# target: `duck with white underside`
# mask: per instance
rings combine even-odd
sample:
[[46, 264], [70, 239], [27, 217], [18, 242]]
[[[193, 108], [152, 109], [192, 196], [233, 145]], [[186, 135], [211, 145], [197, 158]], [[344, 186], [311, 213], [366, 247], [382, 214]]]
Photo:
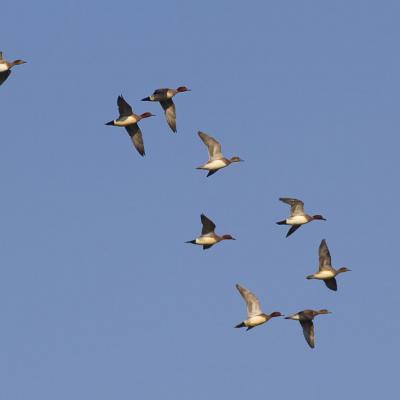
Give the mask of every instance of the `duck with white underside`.
[[240, 162], [244, 161], [237, 156], [228, 159], [224, 156], [221, 150], [221, 144], [214, 138], [203, 132], [199, 131], [198, 134], [202, 141], [207, 146], [209, 155], [209, 159], [206, 163], [201, 166], [196, 168], [197, 169], [205, 170], [209, 171], [207, 177], [211, 176], [219, 170], [226, 167], [235, 162]]
[[169, 126], [174, 133], [178, 132], [177, 131], [176, 124], [176, 108], [174, 103], [172, 99], [176, 94], [188, 91], [191, 91], [186, 86], [182, 86], [175, 89], [166, 88], [156, 89], [153, 94], [147, 97], [142, 99], [142, 101], [152, 101], [159, 102], [163, 109], [164, 110], [166, 119]]
[[224, 240], [235, 240], [231, 235], [227, 234], [220, 236], [215, 233], [216, 225], [207, 217], [203, 214], [201, 214], [202, 230], [201, 235], [195, 239], [185, 243], [189, 243], [203, 246], [203, 250], [209, 249], [214, 245]]
[[16, 65], [20, 65], [25, 63], [27, 62], [19, 59], [18, 59], [11, 62], [4, 59], [3, 54], [3, 52], [0, 52], [0, 85], [4, 83], [11, 73], [11, 68], [12, 68]]
[[350, 271], [352, 271], [346, 267], [342, 267], [338, 269], [333, 268], [331, 258], [330, 252], [325, 239], [323, 239], [320, 244], [319, 249], [319, 271], [313, 274], [306, 277], [308, 279], [312, 279], [323, 280], [326, 286], [333, 291], [337, 291], [337, 282], [335, 278], [338, 274]]
[[121, 94], [117, 99], [117, 103], [119, 111], [119, 117], [115, 120], [111, 121], [105, 124], [111, 126], [125, 127], [125, 128], [131, 139], [134, 146], [141, 156], [145, 156], [145, 151], [144, 147], [143, 136], [141, 131], [137, 123], [142, 119], [154, 116], [152, 113], [148, 112], [138, 115], [134, 113], [131, 106], [125, 100]]
[[314, 310], [308, 309], [310, 310], [304, 310], [284, 318], [287, 319], [295, 320], [299, 321], [302, 327], [304, 337], [311, 348], [315, 348], [315, 340], [314, 327], [313, 320], [315, 316], [325, 314], [330, 314], [331, 312], [325, 309], [318, 310]]
[[236, 287], [246, 303], [247, 308], [247, 312], [248, 318], [242, 322], [235, 326], [235, 328], [239, 328], [246, 327], [246, 332], [247, 331], [259, 325], [261, 325], [267, 322], [272, 318], [276, 317], [283, 316], [280, 312], [272, 312], [270, 315], [266, 314], [262, 311], [260, 302], [256, 295], [244, 287], [236, 283]]
[[291, 227], [287, 233], [286, 238], [292, 234], [299, 228], [303, 225], [308, 223], [314, 220], [327, 220], [321, 215], [312, 215], [314, 216], [309, 215], [304, 212], [304, 205], [303, 201], [297, 199], [291, 198], [279, 198], [279, 200], [291, 206], [291, 212], [289, 218], [281, 221], [277, 222], [278, 225], [291, 225]]

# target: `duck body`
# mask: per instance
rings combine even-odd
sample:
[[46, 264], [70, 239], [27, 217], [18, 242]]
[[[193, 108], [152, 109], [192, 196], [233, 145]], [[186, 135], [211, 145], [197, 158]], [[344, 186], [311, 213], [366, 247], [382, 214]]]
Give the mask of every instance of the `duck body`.
[[304, 337], [306, 341], [310, 348], [315, 348], [315, 336], [313, 320], [317, 315], [326, 314], [330, 314], [331, 312], [325, 309], [319, 310], [315, 310], [307, 309], [309, 310], [304, 310], [291, 315], [284, 318], [287, 319], [295, 320], [299, 321], [302, 328]]
[[325, 285], [330, 289], [337, 292], [337, 282], [335, 277], [341, 273], [350, 271], [350, 269], [344, 267], [336, 269], [332, 266], [331, 255], [325, 239], [323, 239], [320, 244], [319, 249], [319, 271], [313, 274], [306, 277], [308, 279], [315, 279], [324, 281]]
[[138, 124], [139, 120], [153, 116], [153, 114], [149, 112], [146, 112], [140, 115], [136, 115], [133, 111], [131, 106], [125, 100], [121, 94], [117, 99], [117, 103], [119, 111], [119, 117], [116, 119], [106, 123], [106, 125], [111, 126], [124, 127], [129, 135], [134, 146], [141, 156], [144, 156], [145, 154], [144, 144], [142, 132]]
[[159, 102], [162, 107], [164, 111], [167, 122], [172, 131], [175, 133], [177, 132], [176, 121], [176, 108], [174, 103], [172, 99], [176, 94], [187, 91], [191, 91], [187, 87], [183, 86], [174, 89], [168, 88], [164, 88], [156, 89], [153, 94], [149, 96], [142, 99], [142, 101], [152, 101]]
[[189, 243], [203, 246], [204, 251], [205, 250], [210, 248], [214, 245], [224, 240], [236, 240], [230, 235], [226, 234], [221, 236], [216, 234], [215, 231], [216, 225], [207, 217], [203, 214], [201, 214], [202, 230], [201, 235], [195, 239], [185, 243]]
[[237, 284], [236, 287], [246, 303], [247, 309], [248, 318], [242, 322], [235, 326], [235, 328], [240, 328], [245, 327], [249, 330], [255, 327], [263, 324], [267, 322], [272, 318], [283, 315], [279, 312], [274, 312], [269, 315], [262, 312], [260, 301], [256, 295], [241, 285]]
[[199, 131], [198, 134], [200, 138], [207, 147], [209, 155], [209, 160], [204, 164], [196, 168], [197, 169], [210, 171], [208, 172], [207, 177], [215, 173], [219, 170], [226, 167], [235, 162], [239, 162], [243, 160], [236, 156], [228, 160], [222, 153], [221, 148], [221, 144], [214, 138], [207, 134], [203, 132]]
[[289, 205], [290, 205], [291, 209], [290, 216], [282, 221], [277, 222], [278, 225], [291, 225], [291, 227], [287, 233], [286, 238], [292, 234], [299, 228], [303, 225], [308, 223], [314, 220], [327, 220], [321, 215], [312, 215], [314, 216], [309, 215], [304, 212], [304, 205], [303, 201], [297, 199], [291, 198], [279, 198], [279, 200]]

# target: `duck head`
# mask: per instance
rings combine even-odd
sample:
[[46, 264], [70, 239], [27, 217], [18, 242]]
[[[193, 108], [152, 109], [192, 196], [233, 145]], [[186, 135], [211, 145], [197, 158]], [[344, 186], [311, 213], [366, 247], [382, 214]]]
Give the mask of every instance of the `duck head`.
[[342, 267], [337, 270], [337, 274], [338, 274], [351, 271], [351, 270], [346, 267]]
[[231, 163], [236, 162], [242, 162], [245, 161], [240, 158], [241, 157], [236, 156], [233, 156], [230, 160]]
[[325, 219], [322, 215], [314, 215], [313, 218], [313, 220], [322, 220], [326, 221], [326, 217]]
[[283, 316], [280, 312], [274, 311], [276, 312], [272, 312], [270, 315], [271, 318], [275, 317], [279, 317]]
[[140, 115], [140, 119], [142, 119], [154, 116], [156, 116], [150, 112], [146, 112]]
[[234, 238], [229, 234], [226, 234], [222, 236], [221, 239], [222, 240], [237, 240]]
[[10, 63], [10, 67], [17, 65], [20, 65], [25, 63], [27, 62], [19, 59], [17, 60], [16, 60]]
[[185, 86], [181, 86], [179, 87], [175, 90], [179, 93], [181, 92], [192, 91], [189, 89]]
[[333, 312], [331, 312], [326, 309], [322, 309], [318, 311], [317, 310], [316, 315], [325, 314], [329, 314]]

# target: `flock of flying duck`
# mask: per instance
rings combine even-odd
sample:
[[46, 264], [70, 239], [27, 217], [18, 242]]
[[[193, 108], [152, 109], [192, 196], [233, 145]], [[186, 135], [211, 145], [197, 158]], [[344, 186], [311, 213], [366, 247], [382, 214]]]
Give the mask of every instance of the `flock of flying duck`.
[[[127, 101], [120, 95], [117, 100], [119, 115], [117, 119], [110, 121], [105, 125], [124, 127], [131, 139], [134, 146], [141, 156], [145, 155], [143, 135], [138, 122], [144, 119], [155, 115], [150, 112], [146, 112], [139, 115], [134, 113]], [[237, 283], [236, 287], [247, 304], [247, 319], [238, 324], [235, 328], [245, 327], [249, 330], [257, 326], [268, 322], [271, 318], [283, 316], [280, 312], [274, 312], [267, 314], [262, 311], [260, 302], [256, 295]], [[228, 166], [233, 163], [244, 161], [235, 155], [229, 159], [224, 156], [221, 150], [221, 144], [214, 138], [203, 132], [198, 132], [199, 137], [208, 148], [209, 160], [197, 168], [208, 171], [207, 177]], [[329, 289], [336, 291], [337, 287], [336, 275], [350, 271], [347, 267], [336, 269], [332, 266], [330, 253], [325, 238], [319, 245], [319, 270], [315, 273], [307, 276], [306, 279], [313, 279], [322, 280]], [[164, 88], [155, 90], [153, 94], [141, 100], [144, 101], [159, 102], [164, 111], [167, 122], [172, 131], [176, 134], [176, 108], [172, 98], [179, 93], [190, 91], [187, 87], [181, 86], [176, 89]], [[289, 225], [290, 227], [286, 235], [287, 238], [303, 225], [315, 220], [327, 220], [321, 215], [307, 215], [304, 210], [304, 203], [300, 200], [292, 198], [280, 198], [279, 200], [289, 205], [291, 209], [289, 217], [278, 222], [277, 225]], [[185, 242], [201, 246], [205, 250], [224, 240], [236, 240], [229, 234], [219, 235], [215, 233], [216, 224], [202, 213], [201, 217], [202, 229], [201, 233], [196, 239]], [[327, 309], [315, 310], [308, 309], [293, 314], [284, 318], [300, 321], [304, 336], [311, 349], [315, 347], [315, 340], [313, 319], [318, 315], [331, 313]], [[4, 83], [11, 73], [11, 69], [15, 66], [27, 63], [19, 59], [11, 62], [4, 59], [0, 51], [0, 85]]]

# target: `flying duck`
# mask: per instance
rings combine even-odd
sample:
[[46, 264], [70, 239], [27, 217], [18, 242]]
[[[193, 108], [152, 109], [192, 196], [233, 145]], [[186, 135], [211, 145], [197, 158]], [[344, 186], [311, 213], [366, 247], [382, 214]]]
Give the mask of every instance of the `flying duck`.
[[198, 134], [200, 138], [208, 148], [209, 160], [202, 166], [195, 168], [209, 171], [207, 177], [215, 173], [219, 170], [231, 164], [231, 163], [243, 161], [240, 157], [235, 156], [230, 159], [225, 158], [221, 151], [221, 144], [216, 140], [212, 137], [203, 132], [199, 131]]
[[246, 332], [247, 331], [257, 326], [268, 322], [271, 318], [275, 317], [284, 316], [279, 312], [274, 312], [269, 315], [264, 313], [261, 308], [260, 302], [256, 295], [247, 289], [236, 283], [236, 287], [241, 295], [245, 301], [247, 306], [247, 310], [248, 318], [244, 321], [235, 326], [235, 328], [239, 328], [246, 327]]
[[131, 139], [133, 144], [141, 156], [145, 156], [145, 152], [143, 140], [142, 133], [137, 123], [142, 119], [154, 116], [151, 112], [146, 112], [140, 115], [134, 114], [132, 109], [130, 105], [125, 100], [122, 95], [119, 95], [117, 101], [119, 112], [119, 118], [111, 121], [105, 124], [106, 125], [124, 127], [128, 133]]
[[304, 310], [284, 318], [287, 319], [298, 320], [302, 327], [304, 336], [308, 344], [311, 348], [315, 348], [315, 340], [313, 320], [315, 316], [322, 314], [330, 314], [331, 312], [325, 309], [323, 309], [318, 311], [314, 310]]
[[159, 89], [155, 90], [153, 94], [149, 96], [142, 99], [142, 101], [154, 101], [159, 102], [164, 110], [167, 122], [173, 132], [175, 133], [177, 132], [176, 123], [176, 110], [175, 105], [172, 99], [177, 93], [185, 92], [191, 90], [184, 86], [181, 86], [176, 89], [164, 88]]
[[217, 235], [214, 231], [215, 231], [216, 225], [207, 217], [203, 214], [201, 214], [202, 230], [200, 236], [193, 240], [185, 242], [189, 243], [203, 246], [203, 250], [209, 249], [211, 247], [215, 244], [223, 240], [235, 240], [231, 235], [227, 234], [221, 236]]
[[25, 63], [27, 62], [19, 59], [18, 59], [14, 61], [10, 62], [4, 59], [3, 56], [3, 52], [0, 52], [0, 85], [4, 83], [11, 73], [11, 68], [15, 66], [16, 65], [20, 65]]
[[291, 206], [291, 212], [290, 217], [284, 220], [277, 222], [278, 225], [291, 225], [291, 227], [287, 233], [286, 237], [290, 236], [293, 233], [302, 225], [314, 220], [327, 220], [321, 215], [316, 215], [312, 216], [304, 213], [304, 205], [303, 201], [297, 199], [291, 198], [279, 198], [279, 200]]
[[330, 253], [325, 239], [323, 239], [320, 244], [319, 249], [319, 271], [314, 274], [306, 276], [307, 279], [316, 279], [323, 280], [326, 286], [333, 291], [337, 291], [337, 283], [335, 278], [338, 274], [350, 271], [352, 271], [346, 267], [342, 267], [336, 270], [332, 265]]

